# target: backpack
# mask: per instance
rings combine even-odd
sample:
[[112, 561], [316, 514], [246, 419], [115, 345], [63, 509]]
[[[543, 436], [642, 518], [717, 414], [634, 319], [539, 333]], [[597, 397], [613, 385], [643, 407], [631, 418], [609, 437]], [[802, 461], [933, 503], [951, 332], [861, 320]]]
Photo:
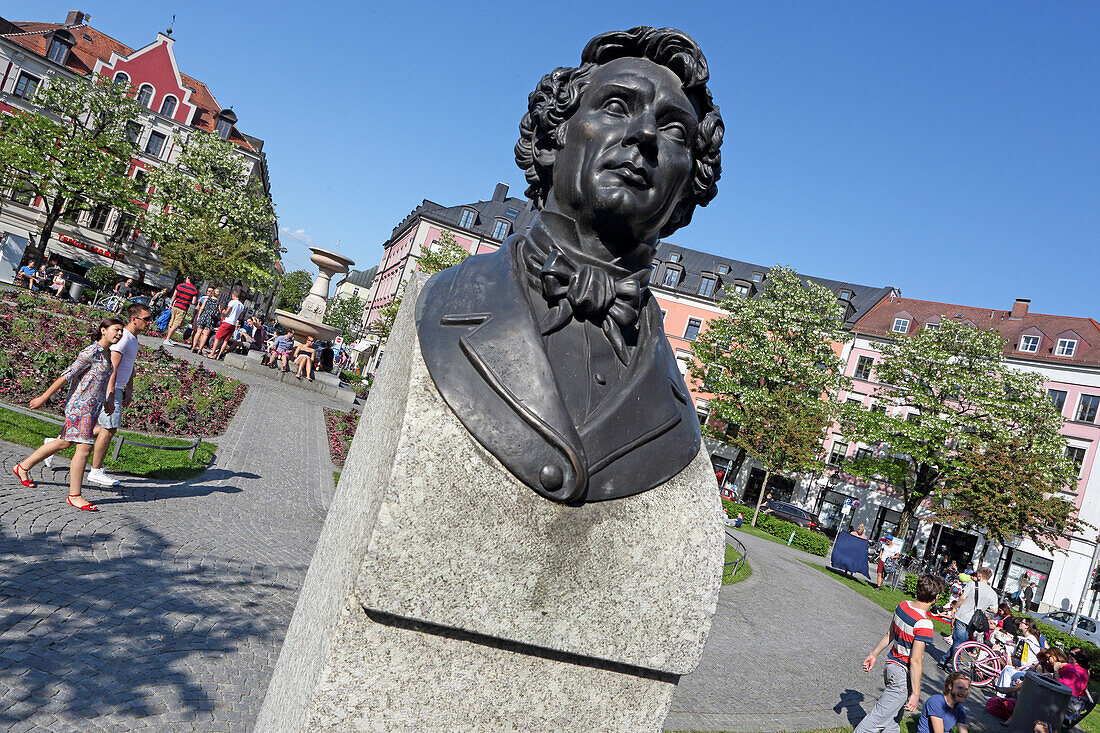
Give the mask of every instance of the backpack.
[[989, 621], [984, 610], [976, 609], [968, 625], [968, 631], [972, 634], [981, 634], [988, 633], [990, 629]]

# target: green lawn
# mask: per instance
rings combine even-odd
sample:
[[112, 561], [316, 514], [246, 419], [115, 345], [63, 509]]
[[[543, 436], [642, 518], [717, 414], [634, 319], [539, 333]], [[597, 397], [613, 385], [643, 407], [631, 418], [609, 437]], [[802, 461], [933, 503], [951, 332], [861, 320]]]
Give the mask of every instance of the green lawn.
[[[189, 456], [189, 451], [166, 451], [123, 445], [117, 461], [111, 459], [112, 447], [108, 454], [104, 467], [112, 472], [162, 480], [186, 480], [199, 474], [209, 466], [214, 456], [216, 447], [213, 443], [201, 442], [193, 460]], [[61, 428], [56, 424], [7, 409], [0, 408], [0, 439], [34, 449], [41, 446], [45, 438], [57, 438]], [[168, 446], [190, 445], [191, 441], [170, 438], [129, 433], [122, 433], [126, 438], [145, 443]], [[72, 458], [75, 448], [70, 448], [58, 454], [63, 457]]]
[[[740, 565], [735, 574], [733, 571], [734, 565], [727, 565], [724, 570], [722, 581], [723, 586], [741, 582], [753, 574], [747, 560]], [[736, 551], [733, 547], [726, 545], [725, 550], [725, 562], [730, 563], [735, 561], [741, 557], [740, 553]]]
[[341, 472], [337, 471], [333, 471], [334, 481], [334, 486], [338, 485], [339, 480], [340, 478]]

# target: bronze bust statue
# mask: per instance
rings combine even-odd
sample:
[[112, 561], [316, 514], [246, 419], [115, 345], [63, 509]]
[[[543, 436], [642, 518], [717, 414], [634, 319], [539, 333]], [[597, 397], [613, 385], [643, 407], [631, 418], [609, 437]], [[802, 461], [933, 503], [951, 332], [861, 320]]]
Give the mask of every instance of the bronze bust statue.
[[678, 30], [643, 27], [598, 35], [585, 46], [578, 68], [560, 68], [544, 76], [530, 97], [514, 154], [530, 185], [526, 193], [540, 211], [528, 232], [511, 235], [495, 253], [475, 256], [432, 277], [420, 293], [416, 310], [417, 329], [426, 365], [441, 395], [473, 437], [522, 482], [552, 500], [573, 504], [623, 497], [654, 488], [680, 472], [699, 453], [700, 431], [691, 400], [663, 331], [661, 312], [647, 285], [657, 240], [690, 223], [695, 206], [708, 204], [717, 193], [723, 123], [706, 84], [710, 75], [705, 58], [693, 39]]

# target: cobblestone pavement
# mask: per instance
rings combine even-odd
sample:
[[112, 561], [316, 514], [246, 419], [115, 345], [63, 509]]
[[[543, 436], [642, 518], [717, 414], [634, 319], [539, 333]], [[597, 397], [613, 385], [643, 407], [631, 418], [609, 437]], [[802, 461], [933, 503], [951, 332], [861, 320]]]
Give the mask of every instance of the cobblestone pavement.
[[32, 470], [39, 487], [25, 490], [9, 474], [28, 449], [0, 442], [0, 462], [9, 479], [0, 480], [0, 729], [15, 731], [246, 731], [257, 714], [334, 488], [321, 407], [344, 407], [319, 395], [218, 366], [220, 370], [251, 383], [251, 389], [218, 446], [215, 465], [198, 478], [180, 483], [126, 479], [120, 489], [86, 488], [86, 496], [101, 507], [98, 513], [79, 512], [64, 503], [68, 471]]
[[[753, 574], [743, 582], [721, 589], [716, 617], [699, 669], [681, 679], [665, 724], [665, 730], [706, 730], [740, 732], [794, 731], [854, 725], [871, 710], [882, 691], [882, 656], [870, 674], [862, 673], [861, 662], [887, 630], [892, 614], [801, 560], [812, 561], [805, 553], [740, 532], [734, 535], [745, 544]], [[999, 722], [984, 714], [984, 697], [974, 689], [966, 705], [972, 730], [1000, 730]], [[931, 654], [926, 654], [922, 701], [942, 691], [944, 675], [936, 666]], [[947, 647], [937, 634], [937, 660]]]

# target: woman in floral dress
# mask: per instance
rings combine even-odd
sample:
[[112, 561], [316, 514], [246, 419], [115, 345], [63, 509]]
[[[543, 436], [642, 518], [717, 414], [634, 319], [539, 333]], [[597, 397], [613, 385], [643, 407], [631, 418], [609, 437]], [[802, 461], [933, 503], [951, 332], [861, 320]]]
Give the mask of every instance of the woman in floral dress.
[[220, 321], [218, 290], [211, 286], [207, 288], [206, 294], [198, 303], [196, 307], [197, 314], [194, 329], [194, 334], [191, 351], [195, 353], [201, 353], [210, 335], [217, 327]]
[[79, 353], [75, 362], [40, 396], [31, 400], [29, 405], [33, 410], [42, 407], [50, 397], [67, 383], [71, 385], [64, 412], [65, 422], [60, 437], [45, 444], [12, 469], [24, 487], [33, 487], [37, 485], [30, 481], [28, 471], [43, 460], [75, 444], [76, 448], [70, 467], [70, 486], [67, 500], [70, 505], [86, 511], [97, 511], [97, 507], [82, 498], [82, 484], [85, 466], [94, 444], [93, 434], [101, 409], [111, 412], [111, 403], [105, 404], [106, 388], [113, 368], [108, 349], [122, 338], [123, 322], [117, 318], [108, 318], [100, 322], [92, 337], [98, 339]]

